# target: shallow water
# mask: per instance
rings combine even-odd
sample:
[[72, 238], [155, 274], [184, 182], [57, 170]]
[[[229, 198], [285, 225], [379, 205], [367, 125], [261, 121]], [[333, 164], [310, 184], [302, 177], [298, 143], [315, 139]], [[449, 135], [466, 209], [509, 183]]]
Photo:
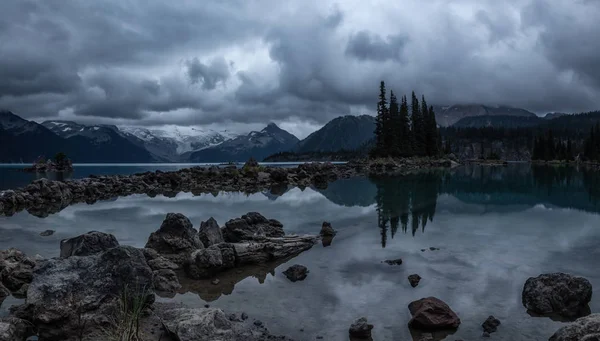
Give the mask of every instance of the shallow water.
[[[0, 217], [0, 248], [17, 247], [31, 255], [58, 256], [60, 240], [94, 230], [113, 233], [122, 244], [143, 247], [150, 233], [156, 230], [168, 212], [179, 212], [188, 216], [197, 228], [201, 221], [213, 216], [220, 224], [250, 211], [258, 211], [267, 217], [281, 220], [287, 233], [317, 233], [323, 220], [330, 221], [338, 233], [330, 247], [320, 245], [285, 263], [230, 272], [219, 276], [221, 284], [216, 286], [200, 281], [185, 282], [183, 291], [173, 298], [159, 299], [180, 301], [193, 306], [211, 305], [230, 311], [245, 311], [253, 318], [263, 320], [271, 331], [301, 340], [313, 340], [320, 335], [325, 340], [347, 340], [348, 327], [355, 318], [365, 315], [374, 326], [374, 340], [410, 340], [408, 303], [421, 297], [436, 296], [449, 304], [462, 320], [461, 328], [447, 340], [481, 338], [481, 323], [492, 314], [503, 322], [492, 338], [498, 340], [546, 340], [564, 323], [528, 315], [521, 303], [521, 291], [526, 278], [546, 272], [562, 271], [586, 277], [596, 286], [600, 285], [597, 260], [600, 255], [599, 174], [568, 168], [551, 168], [513, 165], [498, 168], [470, 166], [448, 171], [432, 171], [409, 176], [384, 179], [357, 178], [337, 181], [324, 190], [294, 188], [279, 196], [264, 192], [254, 194], [222, 193], [217, 196], [182, 193], [173, 198], [136, 195], [90, 205], [78, 204], [43, 219], [22, 212], [10, 217]], [[292, 284], [281, 273], [295, 263], [306, 265], [311, 270], [306, 280]], [[410, 287], [407, 276], [416, 272], [423, 278], [417, 288]], [[592, 312], [600, 312], [600, 298], [595, 294], [590, 305]], [[405, 260], [401, 266], [390, 266], [380, 261], [397, 258]], [[15, 302], [11, 297], [0, 306], [0, 314]], [[57, 230], [51, 237], [38, 236], [45, 229]], [[432, 252], [428, 247], [440, 247]]]

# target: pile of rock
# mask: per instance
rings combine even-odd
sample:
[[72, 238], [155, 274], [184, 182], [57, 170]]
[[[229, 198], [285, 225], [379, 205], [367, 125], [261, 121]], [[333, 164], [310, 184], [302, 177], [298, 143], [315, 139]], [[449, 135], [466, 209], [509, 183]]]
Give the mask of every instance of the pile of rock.
[[[311, 247], [317, 240], [317, 236], [285, 236], [281, 222], [267, 219], [258, 213], [251, 212], [239, 218], [232, 219], [221, 229], [213, 218], [201, 223], [200, 231], [196, 231], [187, 217], [174, 213], [169, 213], [158, 230], [150, 235], [145, 249], [120, 245], [114, 236], [96, 231], [61, 241], [60, 257], [46, 260], [34, 261], [14, 248], [0, 253], [0, 299], [24, 289], [25, 304], [12, 309], [13, 317], [0, 320], [0, 340], [22, 340], [33, 333], [32, 326], [41, 340], [75, 340], [82, 335], [87, 335], [89, 340], [103, 340], [102, 332], [113, 327], [119, 320], [114, 318], [125, 300], [138, 300], [146, 308], [154, 306], [155, 292], [176, 292], [181, 288], [176, 270], [184, 267], [192, 278], [204, 278], [234, 267], [280, 259], [287, 259]], [[229, 318], [220, 309], [194, 309], [159, 305], [154, 307], [154, 316], [162, 316], [166, 332], [177, 336], [176, 340], [212, 339], [224, 333], [233, 339], [256, 340], [269, 339], [273, 337], [261, 323], [248, 323], [242, 318]]]

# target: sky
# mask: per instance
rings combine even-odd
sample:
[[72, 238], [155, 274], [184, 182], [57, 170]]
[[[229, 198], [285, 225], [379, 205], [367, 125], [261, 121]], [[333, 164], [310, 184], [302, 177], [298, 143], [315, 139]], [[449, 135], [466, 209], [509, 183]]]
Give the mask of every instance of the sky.
[[213, 1], [105, 0], [101, 1], [3, 0], [0, 4], [0, 107], [32, 120], [65, 119], [87, 124], [97, 123], [145, 126], [178, 125], [237, 130], [259, 129], [271, 121], [302, 138], [335, 117], [350, 114], [374, 114], [379, 82], [383, 80], [397, 94], [423, 93], [430, 104], [442, 105], [472, 103], [521, 107], [540, 114], [551, 112], [580, 112], [600, 109], [600, 22], [600, 0], [404, 0], [400, 1], [328, 0], [227, 0]]

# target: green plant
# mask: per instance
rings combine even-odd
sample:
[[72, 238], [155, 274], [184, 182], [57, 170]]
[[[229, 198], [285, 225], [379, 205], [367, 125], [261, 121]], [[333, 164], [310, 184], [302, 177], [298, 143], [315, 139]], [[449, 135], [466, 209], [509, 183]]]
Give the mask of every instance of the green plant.
[[148, 289], [144, 287], [140, 288], [138, 287], [131, 289], [127, 284], [121, 291], [118, 297], [118, 309], [112, 319], [112, 328], [105, 329], [105, 333], [107, 340], [116, 341], [142, 341], [140, 334], [140, 321], [144, 312], [148, 306], [147, 298], [149, 293]]

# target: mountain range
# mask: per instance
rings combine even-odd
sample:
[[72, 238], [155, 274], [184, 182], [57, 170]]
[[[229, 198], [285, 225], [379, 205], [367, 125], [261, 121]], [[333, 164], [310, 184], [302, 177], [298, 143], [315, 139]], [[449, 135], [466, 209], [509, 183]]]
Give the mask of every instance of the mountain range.
[[[70, 121], [52, 120], [41, 123], [25, 120], [9, 111], [0, 111], [0, 162], [32, 162], [41, 156], [50, 157], [60, 151], [66, 153], [74, 162], [85, 163], [95, 162], [134, 163], [165, 162], [242, 162], [252, 157], [260, 161], [276, 153], [269, 161], [318, 158], [331, 158], [334, 154], [353, 153], [365, 155], [374, 140], [375, 117], [367, 115], [355, 116], [349, 115], [335, 118], [302, 140], [272, 123], [261, 130], [239, 135], [226, 130], [220, 131], [191, 127], [167, 126], [157, 129], [127, 126], [101, 125], [84, 125]], [[437, 107], [436, 115], [439, 127], [468, 128], [490, 127], [511, 129], [518, 128], [564, 129], [564, 127], [586, 133], [592, 125], [600, 120], [600, 115], [596, 113], [577, 115], [568, 115], [560, 113], [550, 113], [542, 118], [524, 109], [503, 106], [493, 107], [482, 105], [453, 105]]]

